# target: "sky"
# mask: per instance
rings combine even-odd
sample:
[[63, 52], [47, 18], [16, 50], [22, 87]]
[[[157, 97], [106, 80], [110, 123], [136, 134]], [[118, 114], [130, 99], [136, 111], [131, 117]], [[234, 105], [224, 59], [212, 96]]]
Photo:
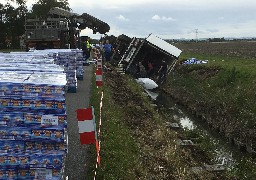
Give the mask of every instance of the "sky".
[[[146, 38], [151, 33], [163, 39], [189, 39], [212, 38], [227, 38], [232, 37], [236, 38], [247, 37], [256, 37], [256, 0], [69, 0], [70, 7], [74, 13], [80, 14], [87, 13], [109, 24], [111, 30], [106, 34], [117, 36], [124, 34], [130, 37]], [[92, 38], [98, 39], [103, 35], [99, 34], [93, 34], [91, 29], [86, 29], [81, 32], [81, 35], [86, 35]], [[37, 0], [28, 0], [27, 5], [29, 7]]]

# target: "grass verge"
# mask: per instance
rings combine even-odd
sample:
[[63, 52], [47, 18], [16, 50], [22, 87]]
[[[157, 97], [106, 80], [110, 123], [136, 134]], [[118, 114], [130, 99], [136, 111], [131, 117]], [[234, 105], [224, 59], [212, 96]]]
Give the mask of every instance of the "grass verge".
[[[91, 103], [94, 107], [95, 111], [97, 126], [99, 122], [100, 103], [101, 93], [102, 91], [104, 95], [103, 97], [102, 120], [101, 133], [99, 138], [101, 142], [101, 152], [100, 150], [101, 163], [97, 170], [97, 179], [135, 179], [136, 176], [132, 170], [136, 166], [139, 155], [138, 147], [135, 140], [131, 135], [132, 134], [127, 126], [123, 121], [124, 117], [123, 109], [116, 105], [111, 99], [111, 93], [108, 87], [104, 85], [104, 87], [98, 88], [96, 86], [93, 82], [92, 88]], [[95, 148], [91, 146], [90, 150], [91, 156], [88, 175], [88, 179], [93, 179], [94, 175], [96, 158]]]

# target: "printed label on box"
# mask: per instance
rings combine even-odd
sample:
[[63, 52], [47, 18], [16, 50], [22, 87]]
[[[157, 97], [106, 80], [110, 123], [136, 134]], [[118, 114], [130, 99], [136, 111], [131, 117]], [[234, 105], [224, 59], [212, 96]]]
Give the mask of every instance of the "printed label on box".
[[42, 115], [41, 121], [41, 125], [58, 125], [58, 116], [48, 115]]
[[52, 169], [36, 169], [35, 174], [35, 179], [46, 179], [44, 180], [48, 179], [52, 179]]

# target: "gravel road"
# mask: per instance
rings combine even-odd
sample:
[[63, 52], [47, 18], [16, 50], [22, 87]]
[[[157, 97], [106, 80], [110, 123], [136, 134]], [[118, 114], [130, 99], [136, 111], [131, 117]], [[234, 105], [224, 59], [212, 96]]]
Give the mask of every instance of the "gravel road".
[[65, 176], [68, 176], [68, 180], [86, 180], [86, 169], [88, 158], [87, 150], [90, 145], [80, 145], [78, 129], [78, 125], [76, 117], [76, 110], [80, 108], [87, 108], [89, 104], [90, 95], [91, 87], [93, 72], [93, 66], [92, 64], [89, 66], [84, 66], [85, 71], [83, 80], [78, 80], [77, 91], [76, 93], [66, 93], [65, 97], [66, 97], [67, 114], [68, 122], [68, 151], [67, 158], [65, 164]]

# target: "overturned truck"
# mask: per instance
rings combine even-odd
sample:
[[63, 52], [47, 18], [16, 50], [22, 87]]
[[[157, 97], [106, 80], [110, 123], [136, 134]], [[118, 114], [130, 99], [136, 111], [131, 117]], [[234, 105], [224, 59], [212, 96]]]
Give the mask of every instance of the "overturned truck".
[[[129, 39], [123, 35], [117, 38], [116, 43], [117, 48], [115, 52], [112, 56], [112, 59], [115, 64], [118, 58], [119, 60], [118, 65], [124, 73], [130, 74], [137, 78], [138, 68], [139, 62], [143, 65], [148, 72], [148, 65], [150, 62], [153, 66], [153, 72], [150, 76], [156, 83], [160, 84], [164, 82], [166, 76], [162, 77], [159, 72], [164, 62], [167, 66], [166, 71], [166, 75], [170, 73], [174, 67], [177, 62], [180, 55], [182, 51], [174, 46], [168, 43], [162, 39], [152, 34], [151, 33], [148, 37], [143, 39], [134, 37]], [[126, 45], [126, 51], [123, 50]]]

